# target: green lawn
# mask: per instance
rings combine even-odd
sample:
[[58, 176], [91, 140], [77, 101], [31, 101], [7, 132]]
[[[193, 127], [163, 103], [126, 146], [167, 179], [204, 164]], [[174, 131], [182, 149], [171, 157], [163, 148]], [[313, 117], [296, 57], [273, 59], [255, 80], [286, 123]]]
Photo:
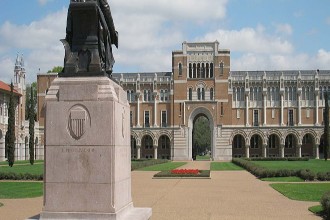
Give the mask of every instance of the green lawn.
[[11, 172], [16, 173], [20, 173], [24, 174], [25, 173], [36, 174], [40, 175], [43, 174], [44, 165], [42, 164], [36, 164], [32, 165], [28, 164], [29, 165], [19, 165], [11, 167], [7, 166], [0, 166], [0, 173], [7, 173]]
[[309, 161], [251, 161], [254, 163], [260, 166], [270, 169], [274, 170], [283, 169], [289, 169], [296, 170], [305, 169], [309, 169], [315, 173], [320, 172], [330, 172], [330, 159], [326, 162], [323, 160], [310, 159]]
[[244, 169], [231, 162], [212, 162], [211, 165], [211, 170], [214, 171], [231, 171], [240, 170], [244, 170]]
[[298, 177], [294, 176], [289, 176], [291, 177], [279, 177], [265, 178], [261, 178], [262, 181], [277, 182], [304, 182], [304, 180]]
[[330, 183], [275, 183], [269, 185], [285, 196], [293, 200], [306, 201], [312, 201], [319, 202], [322, 196], [325, 192], [330, 190]]
[[206, 155], [202, 156], [197, 155], [196, 158], [197, 161], [205, 161], [205, 160], [209, 161], [210, 159], [210, 155]]
[[[22, 161], [16, 161], [14, 162], [14, 166], [17, 165], [26, 164], [26, 165], [30, 164], [30, 161], [29, 160], [26, 160]], [[2, 161], [1, 160], [0, 165], [8, 165], [8, 162], [6, 161]], [[34, 163], [42, 163], [45, 161], [41, 160], [38, 160], [34, 161]]]
[[8, 199], [27, 198], [31, 198], [38, 197], [43, 195], [43, 183], [41, 182], [0, 182], [0, 199]]
[[167, 163], [159, 164], [151, 166], [145, 167], [138, 170], [149, 171], [165, 171], [175, 169], [186, 164], [186, 162], [169, 162]]
[[322, 206], [321, 205], [317, 205], [315, 206], [309, 207], [308, 210], [315, 214], [318, 214], [322, 212], [323, 210]]

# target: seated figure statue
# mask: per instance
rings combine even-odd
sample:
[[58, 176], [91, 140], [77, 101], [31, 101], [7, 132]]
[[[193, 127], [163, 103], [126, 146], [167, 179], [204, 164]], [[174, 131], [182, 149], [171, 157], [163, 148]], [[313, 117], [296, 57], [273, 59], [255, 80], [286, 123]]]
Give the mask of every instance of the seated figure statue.
[[110, 7], [107, 0], [71, 0], [68, 12], [67, 20], [66, 37], [62, 42], [64, 44], [65, 50], [64, 68], [62, 73], [60, 73], [60, 77], [88, 76], [107, 75], [111, 76], [113, 66], [115, 61], [113, 57], [111, 44], [114, 44], [118, 49], [118, 33], [115, 28], [110, 9]]

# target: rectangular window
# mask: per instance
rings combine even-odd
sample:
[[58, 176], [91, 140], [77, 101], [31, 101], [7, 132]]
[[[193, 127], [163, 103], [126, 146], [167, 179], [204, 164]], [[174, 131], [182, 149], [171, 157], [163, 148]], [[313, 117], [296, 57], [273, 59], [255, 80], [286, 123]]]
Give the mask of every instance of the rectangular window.
[[222, 76], [224, 73], [224, 64], [222, 61], [220, 64], [220, 75]]
[[149, 111], [145, 111], [144, 114], [144, 126], [146, 127], [150, 127], [150, 124]]
[[272, 116], [272, 119], [276, 118], [275, 117], [275, 109], [272, 109], [272, 114], [271, 112]]
[[306, 109], [306, 117], [309, 118], [310, 118], [310, 109], [308, 109], [310, 108]]
[[258, 112], [259, 114], [258, 110], [254, 110], [253, 113], [254, 111], [254, 116], [253, 123], [254, 121], [253, 125], [255, 126], [259, 126], [259, 116]]
[[294, 126], [294, 122], [293, 118], [294, 120], [293, 109], [289, 109], [289, 110], [288, 114], [289, 112], [288, 117], [289, 117], [288, 120], [289, 118], [288, 122], [289, 126]]
[[130, 111], [130, 126], [133, 127], [133, 113], [134, 112]]
[[237, 109], [236, 114], [237, 119], [240, 119], [240, 109]]
[[167, 111], [161, 111], [161, 122], [162, 120], [161, 126], [163, 127], [167, 127]]
[[182, 113], [182, 103], [180, 103], [179, 106], [179, 112], [180, 110], [179, 115], [180, 117]]
[[223, 116], [224, 114], [224, 109], [223, 102], [221, 102], [220, 107], [220, 115]]

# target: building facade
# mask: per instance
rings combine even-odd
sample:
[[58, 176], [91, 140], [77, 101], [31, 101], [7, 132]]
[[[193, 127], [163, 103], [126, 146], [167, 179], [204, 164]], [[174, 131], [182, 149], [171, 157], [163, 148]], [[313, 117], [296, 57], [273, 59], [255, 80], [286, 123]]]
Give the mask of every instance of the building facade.
[[[181, 50], [172, 52], [172, 72], [113, 74], [113, 78], [127, 91], [127, 97], [131, 107], [130, 114], [132, 158], [147, 158], [179, 160], [191, 160], [194, 152], [192, 136], [195, 121], [201, 116], [207, 117], [211, 132], [211, 159], [216, 160], [230, 160], [234, 157], [304, 157], [319, 158], [323, 148], [323, 129], [324, 91], [330, 90], [330, 71], [247, 71], [230, 71], [230, 50], [220, 48], [218, 41], [212, 42], [191, 43], [183, 42]], [[38, 97], [45, 95], [51, 81], [57, 75], [38, 75]], [[40, 99], [39, 108], [44, 104]], [[38, 114], [42, 117], [42, 109]], [[39, 124], [43, 125], [42, 118]]]
[[[26, 84], [25, 77], [26, 73], [24, 65], [24, 61], [23, 56], [18, 55], [16, 59], [14, 70], [13, 84], [14, 88], [15, 116], [15, 160], [29, 160], [29, 121], [25, 119], [26, 111], [25, 113], [26, 101]], [[4, 161], [7, 160], [5, 153], [5, 136], [7, 131], [8, 125], [8, 113], [10, 90], [10, 84], [0, 81], [0, 161]], [[41, 134], [39, 130], [39, 123], [35, 121], [35, 141], [34, 139], [35, 147], [34, 145], [35, 153], [35, 159], [43, 159], [43, 142], [40, 141]]]

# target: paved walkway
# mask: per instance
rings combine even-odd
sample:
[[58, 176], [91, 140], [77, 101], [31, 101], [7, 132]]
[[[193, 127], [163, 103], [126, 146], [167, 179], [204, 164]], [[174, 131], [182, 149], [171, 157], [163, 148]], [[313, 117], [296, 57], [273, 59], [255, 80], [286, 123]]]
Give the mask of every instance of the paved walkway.
[[211, 162], [209, 161], [188, 161], [187, 164], [184, 165], [178, 168], [179, 169], [193, 169], [206, 170], [210, 170], [210, 166]]
[[[211, 174], [212, 179], [152, 179], [154, 172], [134, 171], [132, 174], [132, 196], [135, 207], [152, 207], [152, 220], [195, 220], [258, 219], [278, 219], [283, 220], [320, 219], [308, 211], [308, 207], [319, 204], [316, 202], [302, 202], [290, 200], [271, 188], [268, 183], [257, 180], [254, 176], [245, 171], [213, 171]], [[0, 199], [5, 206], [0, 208], [0, 213], [1, 219], [7, 220], [16, 219], [25, 219], [41, 212], [42, 206], [42, 197], [33, 199], [6, 200]], [[186, 167], [190, 168], [198, 164], [198, 168], [204, 167], [207, 163], [198, 163]]]

